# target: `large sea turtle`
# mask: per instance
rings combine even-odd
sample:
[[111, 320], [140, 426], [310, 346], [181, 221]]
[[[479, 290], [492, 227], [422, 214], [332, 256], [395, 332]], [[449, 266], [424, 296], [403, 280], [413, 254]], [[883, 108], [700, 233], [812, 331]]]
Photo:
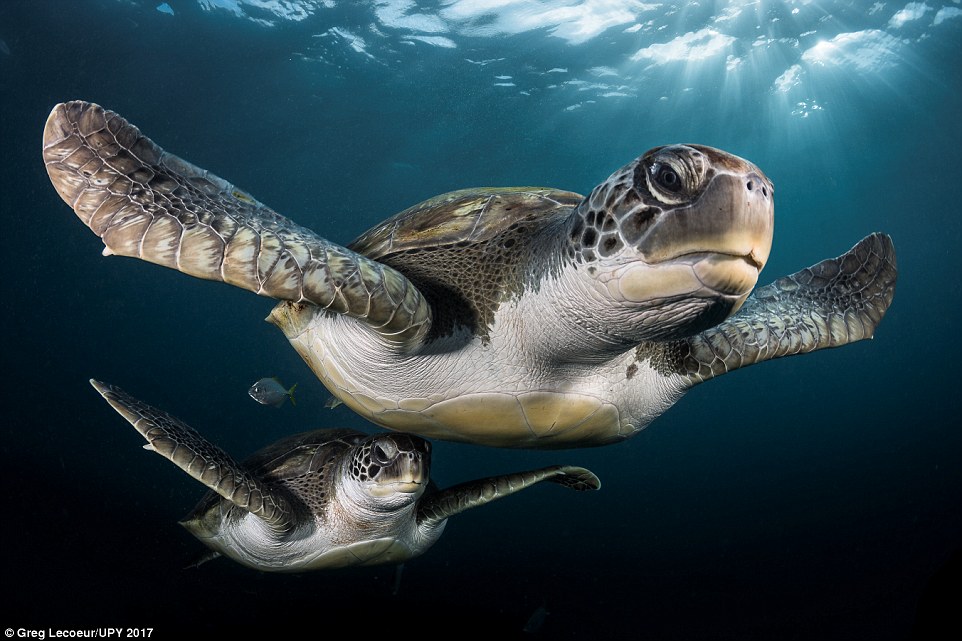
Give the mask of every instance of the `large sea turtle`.
[[215, 552], [257, 569], [269, 571], [297, 571], [402, 562], [426, 552], [442, 534], [449, 517], [522, 490], [545, 480], [579, 491], [600, 489], [599, 479], [585, 468], [561, 465], [470, 481], [440, 491], [430, 480], [430, 443], [414, 435], [391, 433], [371, 435], [348, 429], [324, 429], [289, 436], [263, 449], [240, 464], [185, 423], [111, 385], [92, 380], [91, 384], [147, 441], [146, 449], [159, 453], [211, 489], [180, 524]]
[[692, 386], [745, 365], [870, 338], [892, 300], [897, 273], [892, 239], [882, 234], [868, 235], [845, 254], [784, 277], [749, 296], [768, 257], [773, 235], [773, 186], [755, 165], [715, 148], [689, 144], [656, 147], [615, 172], [585, 197], [571, 192], [537, 187], [468, 189], [437, 196], [391, 217], [344, 247], [286, 219], [231, 184], [164, 151], [116, 113], [80, 101], [55, 105], [43, 131], [43, 156], [51, 181], [61, 196], [105, 244], [104, 254], [133, 256], [203, 278], [223, 281], [280, 300], [269, 316], [331, 392], [346, 405], [380, 426], [424, 436], [504, 447], [556, 448], [606, 444], [632, 436], [669, 408]]

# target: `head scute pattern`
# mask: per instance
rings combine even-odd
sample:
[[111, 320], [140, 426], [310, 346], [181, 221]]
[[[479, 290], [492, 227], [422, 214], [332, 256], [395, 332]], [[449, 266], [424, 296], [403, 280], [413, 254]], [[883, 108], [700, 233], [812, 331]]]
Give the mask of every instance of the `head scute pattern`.
[[351, 458], [350, 471], [352, 478], [361, 483], [376, 482], [390, 482], [410, 471], [415, 471], [425, 478], [429, 478], [430, 443], [421, 439], [413, 439], [405, 434], [383, 434], [371, 438], [356, 447]]
[[569, 245], [568, 254], [580, 262], [589, 262], [614, 255], [623, 249], [626, 244], [635, 244], [661, 210], [649, 204], [652, 199], [641, 181], [642, 189], [638, 189], [636, 166], [640, 166], [640, 162], [636, 160], [617, 171], [605, 181], [594, 188], [589, 196], [583, 200], [571, 222], [568, 235]]
[[392, 441], [384, 440], [376, 443], [369, 442], [357, 448], [352, 457], [351, 468], [351, 476], [361, 482], [374, 481], [379, 475], [382, 469], [391, 465], [399, 454], [399, 451]]

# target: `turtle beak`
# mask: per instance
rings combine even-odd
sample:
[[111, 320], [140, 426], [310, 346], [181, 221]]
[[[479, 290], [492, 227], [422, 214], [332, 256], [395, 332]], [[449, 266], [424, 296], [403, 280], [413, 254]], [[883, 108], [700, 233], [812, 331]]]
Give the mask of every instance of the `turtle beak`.
[[400, 493], [413, 494], [420, 492], [424, 486], [423, 486], [421, 482], [414, 480], [408, 481], [400, 481], [390, 484], [393, 490]]
[[613, 295], [623, 300], [639, 302], [670, 296], [721, 297], [734, 301], [738, 307], [755, 286], [770, 253], [774, 227], [773, 189], [770, 182], [754, 167], [737, 159], [746, 165], [743, 172], [717, 172], [698, 199], [685, 206], [670, 210], [637, 244], [640, 259], [615, 271]]
[[701, 197], [687, 206], [670, 211], [664, 218], [638, 245], [639, 252], [649, 264], [657, 264], [694, 254], [709, 253], [741, 259], [759, 271], [763, 268], [770, 254], [774, 228], [774, 206], [771, 183], [758, 172], [753, 171], [746, 174], [721, 173], [713, 177]]

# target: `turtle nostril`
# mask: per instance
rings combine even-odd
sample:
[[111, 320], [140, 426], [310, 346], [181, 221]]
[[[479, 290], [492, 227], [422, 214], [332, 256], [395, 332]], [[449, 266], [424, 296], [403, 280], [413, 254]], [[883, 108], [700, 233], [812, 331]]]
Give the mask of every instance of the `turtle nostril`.
[[762, 198], [769, 198], [771, 190], [768, 187], [768, 182], [757, 173], [753, 172], [746, 176], [746, 188], [749, 192], [760, 193]]

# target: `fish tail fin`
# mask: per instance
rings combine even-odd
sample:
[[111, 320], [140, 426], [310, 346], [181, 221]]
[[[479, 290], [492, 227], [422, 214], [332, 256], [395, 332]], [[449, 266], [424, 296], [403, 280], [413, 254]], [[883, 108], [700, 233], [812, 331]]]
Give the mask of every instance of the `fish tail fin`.
[[294, 395], [295, 388], [296, 388], [298, 384], [296, 382], [288, 391], [287, 393], [290, 398], [291, 404], [295, 406], [296, 406], [296, 403]]

